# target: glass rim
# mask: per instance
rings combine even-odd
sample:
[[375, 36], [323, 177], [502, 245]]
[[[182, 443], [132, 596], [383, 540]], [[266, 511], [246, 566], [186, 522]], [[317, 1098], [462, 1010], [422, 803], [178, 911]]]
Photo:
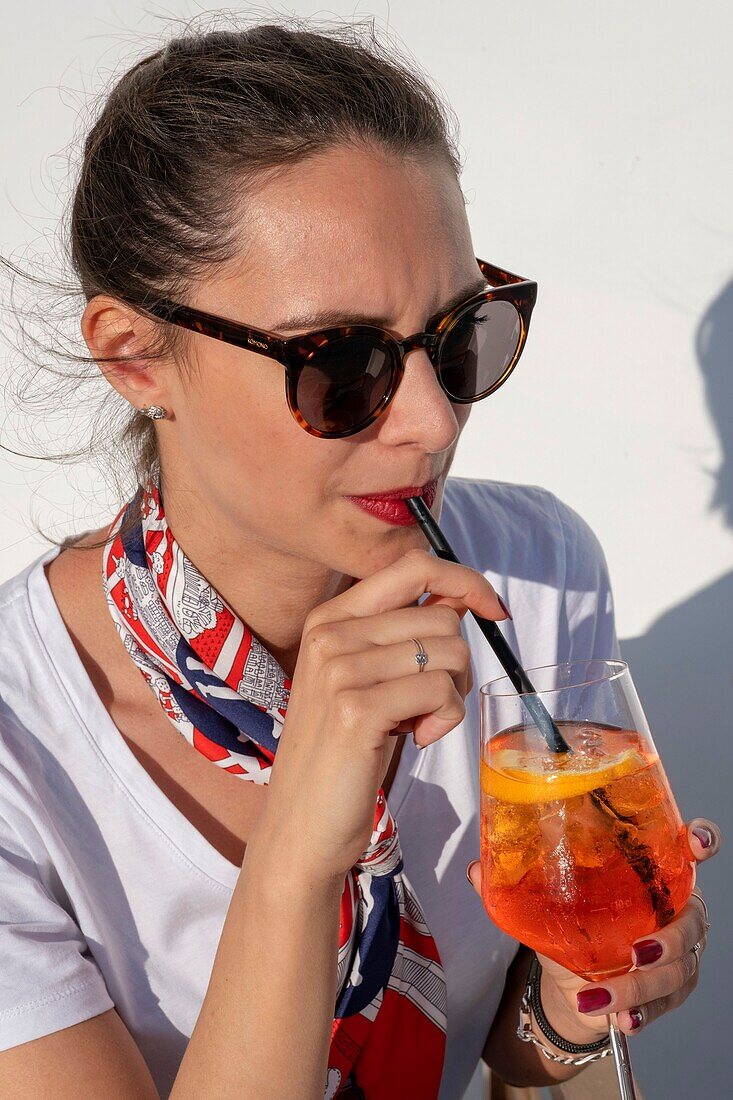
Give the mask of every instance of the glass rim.
[[[479, 694], [489, 698], [521, 698], [531, 695], [543, 696], [584, 687], [605, 681], [609, 682], [617, 678], [629, 669], [628, 663], [622, 659], [586, 658], [578, 658], [570, 661], [555, 662], [544, 665], [531, 667], [524, 670], [532, 680], [531, 673], [543, 671], [547, 669], [570, 668], [581, 665], [597, 665], [615, 669], [611, 674], [590, 677], [581, 681], [556, 687], [533, 691], [519, 692], [512, 685], [511, 677], [507, 674], [493, 679], [479, 686]], [[511, 690], [501, 692], [488, 690], [493, 686], [506, 681]]]

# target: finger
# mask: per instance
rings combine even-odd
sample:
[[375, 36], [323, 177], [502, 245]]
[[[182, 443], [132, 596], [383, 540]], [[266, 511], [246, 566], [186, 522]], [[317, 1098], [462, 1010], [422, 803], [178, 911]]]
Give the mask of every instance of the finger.
[[[449, 606], [457, 612], [461, 621], [469, 609], [457, 600], [453, 600], [449, 598], [435, 595], [428, 595], [419, 606], [423, 607], [434, 606], [434, 605]], [[471, 667], [469, 662], [467, 672], [466, 681], [463, 687], [457, 684], [459, 690], [464, 698], [473, 690], [474, 680]]]
[[604, 981], [601, 985], [595, 984], [582, 988], [577, 995], [579, 1012], [592, 1016], [631, 1009], [674, 994], [686, 985], [697, 971], [698, 963], [695, 952], [689, 950], [685, 955], [663, 966], [642, 970], [638, 970]]
[[688, 901], [692, 904], [697, 905], [700, 911], [705, 935], [706, 938], [708, 931], [711, 926], [709, 920], [709, 915], [706, 903], [703, 898], [699, 887], [695, 887]]
[[[455, 671], [456, 688], [464, 699], [468, 692], [468, 671], [470, 660], [470, 649], [461, 632], [461, 621], [456, 609], [443, 605], [428, 608], [412, 607], [376, 615], [323, 624], [310, 629], [308, 643], [319, 651], [321, 655], [334, 661], [345, 655], [359, 653], [361, 659], [369, 645], [382, 647], [398, 643], [403, 644], [405, 653], [412, 653], [407, 665], [404, 660], [399, 661], [393, 674], [405, 675], [412, 671], [418, 672], [419, 668], [415, 661], [416, 648], [411, 638], [419, 638], [426, 650], [430, 663], [434, 665], [432, 650], [427, 648], [427, 639], [442, 635], [456, 639], [456, 644], [465, 650], [465, 659]], [[360, 682], [356, 669], [355, 686]]]
[[327, 622], [310, 627], [309, 634], [325, 638], [324, 652], [327, 656], [363, 649], [366, 644], [388, 645], [413, 637], [433, 636], [443, 634], [461, 636], [461, 620], [457, 610], [446, 605], [433, 605], [429, 608], [424, 608], [420, 605], [361, 617]]
[[414, 718], [413, 733], [416, 745], [423, 747], [438, 740], [462, 721], [466, 712], [464, 701], [457, 691], [450, 675], [446, 670], [427, 670], [417, 676], [413, 674], [374, 685], [367, 689], [340, 692], [342, 712], [340, 718], [342, 727], [353, 726], [363, 739], [369, 732], [369, 720], [379, 723], [371, 729], [381, 737], [409, 718]]
[[[343, 653], [329, 661], [324, 670], [326, 681], [332, 692], [354, 688], [361, 688], [411, 675], [424, 675], [415, 660], [417, 651], [414, 641], [408, 639], [389, 645], [379, 645], [353, 652]], [[467, 671], [470, 654], [468, 644], [461, 634], [420, 637], [428, 659], [423, 671], [443, 669], [449, 673], [461, 698], [465, 698]]]
[[656, 1019], [682, 1004], [697, 986], [698, 976], [697, 971], [686, 984], [670, 996], [658, 998], [645, 1004], [636, 1006], [629, 1010], [622, 1010], [617, 1013], [617, 1022], [621, 1031], [628, 1035], [634, 1035]]
[[651, 937], [640, 938], [632, 946], [632, 961], [635, 966], [648, 970], [652, 967], [660, 967], [684, 955], [692, 949], [693, 944], [701, 942], [705, 939], [705, 924], [702, 905], [692, 897], [687, 903], [679, 916]]
[[[423, 607], [438, 604], [442, 604], [453, 607], [459, 614], [462, 620], [469, 608], [459, 600], [437, 595], [429, 595], [419, 604]], [[497, 593], [497, 599], [500, 604], [502, 612], [502, 619], [511, 618], [511, 615], [505, 603]]]
[[719, 851], [722, 841], [722, 835], [720, 829], [714, 822], [701, 818], [696, 818], [687, 823], [687, 836], [690, 849], [695, 859], [700, 862], [709, 859]]
[[428, 593], [457, 600], [480, 615], [493, 620], [502, 620], [505, 616], [492, 585], [481, 573], [464, 565], [444, 560], [426, 550], [414, 548], [390, 565], [365, 578], [342, 593], [314, 609], [308, 616], [307, 625], [377, 614], [402, 607]]
[[418, 606], [425, 607], [440, 605], [449, 606], [456, 610], [462, 620], [469, 608], [458, 599], [430, 594], [425, 597]]

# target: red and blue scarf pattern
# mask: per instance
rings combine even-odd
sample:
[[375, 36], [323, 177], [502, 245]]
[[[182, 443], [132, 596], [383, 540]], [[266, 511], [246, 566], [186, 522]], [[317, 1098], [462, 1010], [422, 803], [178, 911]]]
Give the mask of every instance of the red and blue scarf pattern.
[[[103, 557], [103, 580], [108, 607], [126, 648], [170, 720], [189, 743], [216, 766], [252, 783], [267, 784], [285, 719], [291, 684], [280, 665], [185, 555], [166, 522], [159, 486], [150, 481], [121, 509], [112, 524]], [[324, 1100], [355, 1086], [367, 1100], [404, 1100], [407, 1096], [430, 1100], [438, 1095], [445, 1051], [446, 989], [439, 953], [404, 869], [397, 828], [380, 787], [369, 846], [346, 877], [340, 910], [338, 983]], [[118, 529], [135, 514], [139, 521], [122, 537]]]

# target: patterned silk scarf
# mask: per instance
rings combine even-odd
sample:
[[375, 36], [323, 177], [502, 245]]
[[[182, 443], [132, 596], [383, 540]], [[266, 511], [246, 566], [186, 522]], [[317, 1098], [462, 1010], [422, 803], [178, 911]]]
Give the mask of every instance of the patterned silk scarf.
[[[108, 607], [127, 650], [177, 731], [213, 764], [247, 781], [267, 784], [287, 710], [291, 682], [279, 664], [184, 554], [166, 522], [159, 487], [150, 481], [116, 516], [104, 552], [103, 578]], [[370, 844], [347, 876], [341, 901], [338, 959], [338, 987], [324, 1096], [328, 1100], [356, 1084], [368, 1100], [432, 1100], [438, 1093], [445, 1051], [446, 989], [439, 953], [405, 872], [396, 824], [379, 789]], [[132, 513], [139, 519], [123, 538], [118, 529]]]

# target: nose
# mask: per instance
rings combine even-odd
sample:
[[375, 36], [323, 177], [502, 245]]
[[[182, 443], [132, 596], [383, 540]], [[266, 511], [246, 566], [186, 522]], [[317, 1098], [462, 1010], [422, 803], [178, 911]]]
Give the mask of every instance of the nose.
[[440, 385], [433, 360], [438, 338], [427, 334], [419, 334], [401, 342], [403, 350], [403, 376], [390, 404], [383, 414], [380, 434], [383, 440], [392, 444], [407, 442], [417, 443], [427, 452], [436, 453], [450, 448], [457, 440], [461, 427], [450, 399]]

